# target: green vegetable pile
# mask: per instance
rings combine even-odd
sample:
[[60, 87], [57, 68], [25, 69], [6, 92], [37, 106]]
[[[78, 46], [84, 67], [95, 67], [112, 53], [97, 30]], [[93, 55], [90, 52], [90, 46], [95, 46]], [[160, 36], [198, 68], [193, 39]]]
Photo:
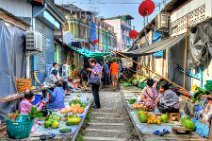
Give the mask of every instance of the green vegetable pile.
[[64, 129], [60, 129], [60, 133], [66, 133], [71, 132], [71, 129], [67, 128], [62, 128]]
[[209, 93], [209, 91], [203, 89], [198, 87], [197, 90], [192, 97], [192, 99], [194, 102], [199, 99], [202, 94], [204, 94], [208, 95]]
[[136, 99], [129, 99], [128, 102], [130, 104], [134, 104], [136, 101]]
[[122, 82], [120, 85], [124, 87], [131, 87], [133, 85], [131, 83], [127, 82]]
[[38, 118], [43, 118], [43, 112], [42, 111], [38, 111], [37, 109], [38, 108], [33, 106], [31, 109], [31, 110], [28, 114], [31, 119]]

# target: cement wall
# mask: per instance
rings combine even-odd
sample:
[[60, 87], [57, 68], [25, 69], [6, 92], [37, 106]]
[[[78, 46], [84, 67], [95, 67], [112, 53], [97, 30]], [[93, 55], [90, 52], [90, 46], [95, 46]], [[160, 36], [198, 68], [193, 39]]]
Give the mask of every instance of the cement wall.
[[170, 19], [171, 19], [171, 23], [172, 22], [184, 16], [190, 12], [197, 9], [199, 7], [203, 5], [205, 5], [205, 11], [206, 17], [211, 17], [212, 15], [212, 0], [193, 0], [187, 4], [183, 6], [179, 9], [173, 12], [175, 13], [172, 13]]

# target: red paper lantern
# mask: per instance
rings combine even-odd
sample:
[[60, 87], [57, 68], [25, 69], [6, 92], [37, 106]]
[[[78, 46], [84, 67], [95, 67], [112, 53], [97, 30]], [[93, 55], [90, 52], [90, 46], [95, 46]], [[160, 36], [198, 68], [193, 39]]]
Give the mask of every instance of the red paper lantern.
[[98, 43], [98, 39], [96, 39], [92, 41], [93, 44], [97, 44]]
[[129, 33], [129, 37], [132, 39], [136, 39], [138, 36], [138, 32], [135, 30], [131, 30]]
[[155, 6], [154, 2], [150, 0], [146, 0], [142, 2], [139, 7], [138, 11], [140, 15], [144, 17], [144, 16], [148, 16], [154, 12]]

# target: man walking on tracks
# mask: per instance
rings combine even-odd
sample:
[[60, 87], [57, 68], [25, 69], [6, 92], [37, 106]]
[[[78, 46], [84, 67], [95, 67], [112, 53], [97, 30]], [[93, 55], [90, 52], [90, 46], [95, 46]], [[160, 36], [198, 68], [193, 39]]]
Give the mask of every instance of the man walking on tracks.
[[117, 62], [114, 60], [113, 61], [110, 66], [110, 72], [111, 76], [112, 86], [114, 90], [115, 92], [117, 88], [118, 78], [119, 70], [119, 66]]

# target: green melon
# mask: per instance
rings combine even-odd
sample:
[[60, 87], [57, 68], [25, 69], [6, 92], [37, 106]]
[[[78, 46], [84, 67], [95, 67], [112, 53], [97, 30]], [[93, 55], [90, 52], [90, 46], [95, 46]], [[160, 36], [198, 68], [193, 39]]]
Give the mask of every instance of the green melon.
[[161, 122], [163, 123], [167, 123], [168, 121], [168, 115], [166, 114], [162, 114], [160, 118]]
[[141, 113], [139, 117], [138, 117], [140, 122], [142, 123], [146, 123], [148, 119], [148, 116], [146, 114], [142, 113]]

